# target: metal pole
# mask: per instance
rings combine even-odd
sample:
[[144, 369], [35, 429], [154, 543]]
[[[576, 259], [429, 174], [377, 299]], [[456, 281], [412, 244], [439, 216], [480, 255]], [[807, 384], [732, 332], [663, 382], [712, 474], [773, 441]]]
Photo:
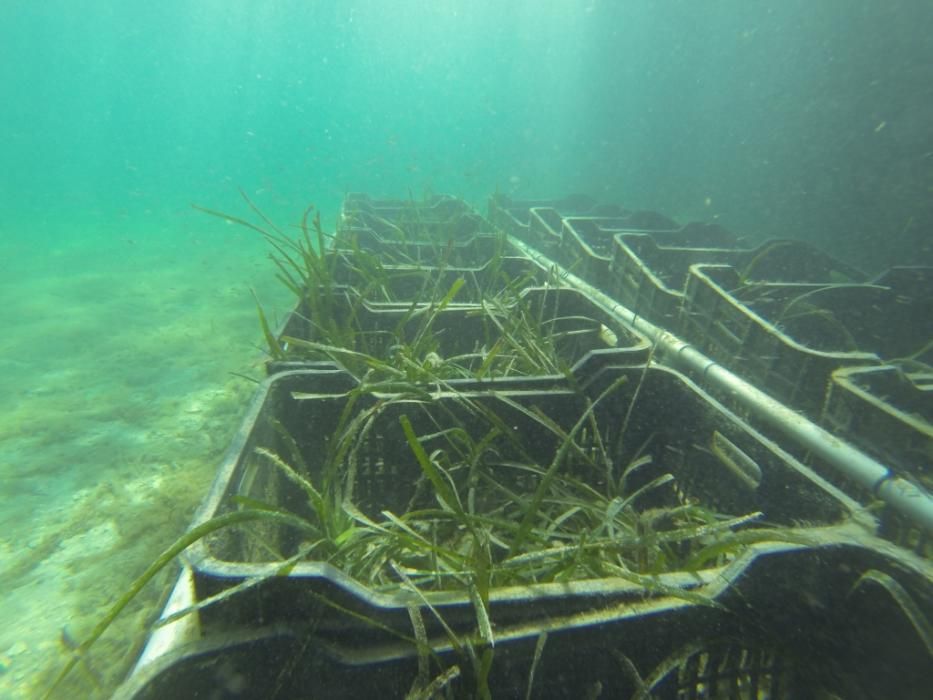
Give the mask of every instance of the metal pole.
[[[587, 296], [657, 344], [667, 361], [675, 368], [727, 392], [758, 418], [823, 459], [845, 476], [869, 491], [927, 531], [933, 534], [933, 497], [914, 484], [893, 474], [890, 469], [737, 376], [670, 332], [648, 321], [570, 272], [562, 270], [561, 275], [568, 283], [584, 292]], [[511, 236], [510, 241], [522, 252], [546, 268], [554, 267], [555, 262]]]

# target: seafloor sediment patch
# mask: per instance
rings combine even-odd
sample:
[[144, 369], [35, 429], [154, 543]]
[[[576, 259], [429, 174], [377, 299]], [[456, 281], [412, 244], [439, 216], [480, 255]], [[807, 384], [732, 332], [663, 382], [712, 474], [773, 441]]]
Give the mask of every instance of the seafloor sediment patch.
[[[0, 699], [34, 698], [64, 662], [66, 646], [87, 634], [109, 604], [183, 530], [206, 489], [253, 386], [230, 372], [259, 376], [255, 313], [249, 290], [252, 285], [272, 304], [283, 299], [256, 246], [237, 238], [211, 242], [162, 239], [111, 250], [103, 239], [75, 239], [71, 245], [45, 250], [21, 247], [15, 251], [17, 263], [0, 284], [4, 301], [0, 316], [5, 331], [0, 341], [0, 475], [6, 497], [0, 512], [0, 620]], [[73, 675], [85, 698], [94, 676], [103, 682], [97, 694], [106, 697], [133, 658], [164, 588], [154, 583], [94, 648], [87, 673]]]

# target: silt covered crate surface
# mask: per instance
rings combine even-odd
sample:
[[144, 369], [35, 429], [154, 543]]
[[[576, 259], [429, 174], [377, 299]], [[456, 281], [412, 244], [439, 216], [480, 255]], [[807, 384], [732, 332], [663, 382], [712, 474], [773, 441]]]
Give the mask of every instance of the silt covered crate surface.
[[[562, 614], [651, 597], [702, 604], [702, 587], [738, 577], [760, 548], [794, 551], [838, 542], [835, 527], [849, 521], [853, 504], [676, 373], [662, 368], [605, 368], [580, 392], [573, 389], [372, 393], [341, 372], [291, 372], [270, 377], [252, 409], [201, 513], [203, 519], [254, 503], [292, 514], [311, 525], [296, 528], [273, 522], [222, 533], [198, 545], [192, 556], [202, 597], [253, 577], [269, 577], [252, 594], [234, 597], [211, 613], [234, 619], [284, 619], [297, 612], [318, 616], [320, 627], [336, 635], [360, 633], [359, 619], [341, 613], [330, 602], [398, 630], [408, 628], [407, 606], [428, 599], [460, 631], [476, 622], [470, 591], [480, 570], [494, 624], [516, 624], [535, 615]], [[272, 577], [286, 563], [288, 572]]]

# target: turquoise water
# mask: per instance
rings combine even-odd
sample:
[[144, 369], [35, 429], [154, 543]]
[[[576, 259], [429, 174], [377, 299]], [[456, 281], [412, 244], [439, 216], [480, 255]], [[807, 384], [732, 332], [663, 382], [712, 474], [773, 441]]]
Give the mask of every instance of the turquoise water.
[[[785, 0], [781, 2], [646, 0], [272, 2], [168, 0], [157, 3], [6, 0], [0, 7], [0, 447], [0, 568], [0, 698], [32, 698], [61, 664], [70, 639], [84, 636], [105, 607], [185, 527], [210, 480], [253, 386], [238, 375], [259, 376], [259, 338], [250, 288], [275, 315], [289, 306], [257, 237], [191, 210], [191, 203], [244, 214], [239, 187], [276, 221], [295, 222], [306, 204], [315, 203], [331, 227], [344, 194], [352, 190], [393, 198], [439, 191], [460, 196], [481, 209], [496, 189], [516, 197], [545, 198], [580, 191], [636, 209], [656, 209], [678, 219], [716, 221], [752, 239], [778, 235], [806, 238], [869, 270], [904, 262], [933, 264], [933, 131], [933, 5], [925, 1]], [[159, 600], [153, 585], [95, 650], [92, 669], [106, 690], [124, 671]]]

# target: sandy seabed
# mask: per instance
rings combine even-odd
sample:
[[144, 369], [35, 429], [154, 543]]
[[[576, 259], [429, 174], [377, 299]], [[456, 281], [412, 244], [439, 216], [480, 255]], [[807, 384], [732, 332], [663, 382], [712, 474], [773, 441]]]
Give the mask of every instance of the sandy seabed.
[[[0, 242], [0, 481], [3, 495], [0, 511], [0, 700], [39, 697], [68, 657], [68, 646], [83, 640], [115, 598], [184, 530], [205, 492], [256, 385], [231, 373], [261, 378], [260, 333], [250, 286], [274, 314], [285, 311], [289, 294], [278, 285], [261, 244], [244, 234], [210, 237], [139, 234], [74, 238], [42, 247], [23, 235], [18, 242]], [[128, 608], [62, 688], [61, 697], [108, 697], [138, 652], [172, 575], [166, 571]]]

